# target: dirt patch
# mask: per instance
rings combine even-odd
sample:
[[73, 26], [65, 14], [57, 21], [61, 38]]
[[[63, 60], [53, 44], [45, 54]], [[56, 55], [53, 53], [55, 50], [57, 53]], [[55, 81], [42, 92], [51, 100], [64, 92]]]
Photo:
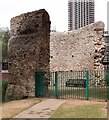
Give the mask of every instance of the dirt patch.
[[12, 101], [5, 103], [2, 104], [2, 106], [0, 106], [0, 112], [2, 116], [0, 117], [5, 118], [11, 118], [24, 110], [30, 107], [35, 104], [36, 104], [42, 101], [42, 99], [31, 98], [31, 99], [18, 100]]

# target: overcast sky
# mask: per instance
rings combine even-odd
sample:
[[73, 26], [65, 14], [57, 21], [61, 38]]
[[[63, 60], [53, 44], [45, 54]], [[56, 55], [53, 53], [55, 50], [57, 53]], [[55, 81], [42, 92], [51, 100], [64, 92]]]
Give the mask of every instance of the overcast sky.
[[[15, 16], [20, 15], [22, 13], [28, 12], [44, 8], [45, 9], [47, 10], [50, 16], [51, 24], [51, 29], [53, 29], [53, 26], [56, 26], [56, 30], [59, 31], [67, 31], [68, 29], [68, 0], [4, 0], [0, 1], [0, 26], [5, 27], [10, 27], [10, 19]], [[95, 0], [95, 22], [98, 21], [103, 21], [107, 27], [107, 1], [109, 1], [109, 0]]]

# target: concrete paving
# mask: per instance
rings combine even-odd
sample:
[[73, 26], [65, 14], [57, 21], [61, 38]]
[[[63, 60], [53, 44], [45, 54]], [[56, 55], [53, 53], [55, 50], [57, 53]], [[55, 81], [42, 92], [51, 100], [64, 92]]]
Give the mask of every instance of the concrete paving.
[[43, 118], [46, 119], [44, 118], [48, 119], [60, 105], [67, 101], [68, 100], [56, 99], [48, 99], [39, 103], [24, 111], [14, 117], [15, 118], [25, 118], [25, 120], [28, 118], [31, 118], [28, 120], [31, 120], [33, 118], [38, 118], [38, 120], [41, 119], [42, 120]]

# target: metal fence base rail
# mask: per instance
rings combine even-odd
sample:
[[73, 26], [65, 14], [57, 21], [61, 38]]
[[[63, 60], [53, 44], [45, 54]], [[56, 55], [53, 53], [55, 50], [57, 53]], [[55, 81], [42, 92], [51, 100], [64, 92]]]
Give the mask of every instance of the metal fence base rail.
[[[79, 99], [83, 99], [90, 100], [88, 99], [103, 100], [107, 100], [108, 97], [109, 99], [109, 91], [108, 93], [109, 85], [109, 71], [104, 71], [100, 70], [98, 71], [92, 70], [94, 71], [90, 71], [86, 70], [88, 71], [68, 71], [46, 72], [36, 72], [35, 75], [35, 96], [38, 97], [48, 97], [53, 98], [51, 97], [58, 98], [65, 98]], [[45, 89], [46, 87], [46, 91]]]

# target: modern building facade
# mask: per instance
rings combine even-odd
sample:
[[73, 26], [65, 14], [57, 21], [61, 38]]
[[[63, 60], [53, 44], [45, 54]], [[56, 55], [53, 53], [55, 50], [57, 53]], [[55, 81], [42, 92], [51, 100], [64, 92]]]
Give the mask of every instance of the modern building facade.
[[109, 0], [107, 3], [107, 29], [109, 35]]
[[82, 27], [87, 25], [91, 23], [94, 23], [94, 0], [69, 0], [68, 3], [68, 30], [71, 31], [69, 30], [74, 30]]

